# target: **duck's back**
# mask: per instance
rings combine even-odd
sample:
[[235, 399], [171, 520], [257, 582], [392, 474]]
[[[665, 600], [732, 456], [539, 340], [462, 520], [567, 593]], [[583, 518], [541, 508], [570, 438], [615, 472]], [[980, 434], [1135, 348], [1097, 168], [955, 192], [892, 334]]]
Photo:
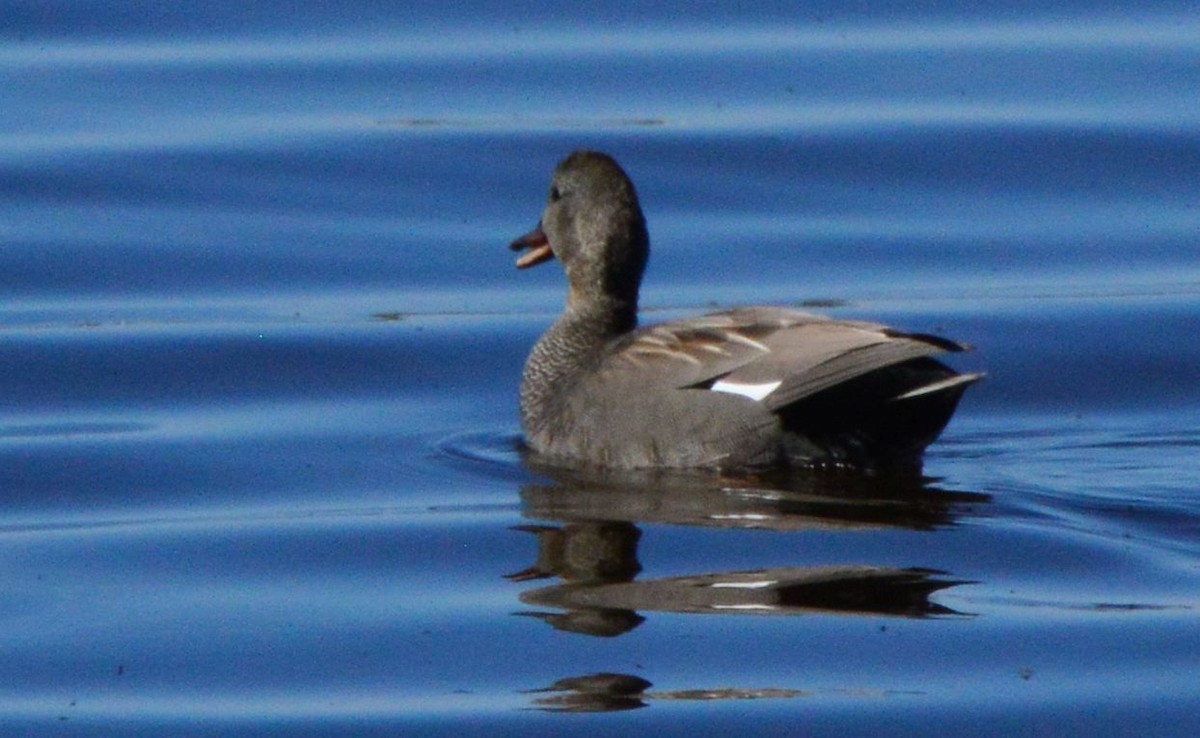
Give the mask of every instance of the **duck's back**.
[[754, 468], [778, 463], [884, 465], [914, 461], [945, 426], [964, 388], [979, 375], [960, 375], [928, 357], [942, 352], [963, 350], [964, 346], [930, 336], [902, 334], [876, 324], [835, 320], [782, 308], [743, 308], [642, 328], [610, 341], [553, 393], [557, 396], [551, 414], [526, 432], [531, 446], [542, 453], [571, 462], [621, 468], [668, 467]]

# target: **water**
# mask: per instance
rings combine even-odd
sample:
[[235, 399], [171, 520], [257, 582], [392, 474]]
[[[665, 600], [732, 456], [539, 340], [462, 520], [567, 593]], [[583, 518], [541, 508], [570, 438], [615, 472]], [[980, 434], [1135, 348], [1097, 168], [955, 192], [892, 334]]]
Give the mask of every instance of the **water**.
[[[37, 2], [0, 7], [0, 440], [1, 722], [10, 734], [541, 734], [915, 733], [1194, 734], [1200, 725], [1200, 488], [1198, 178], [1200, 171], [1200, 27], [1190, 6], [1019, 5], [965, 13], [958, 5], [760, 7], [744, 11], [532, 4], [504, 11], [472, 6], [110, 5]], [[648, 321], [739, 303], [810, 304], [825, 312], [942, 333], [978, 346], [958, 367], [989, 372], [927, 457], [926, 480], [902, 484], [844, 475], [712, 485], [688, 478], [603, 485], [521, 465], [515, 393], [523, 355], [562, 304], [563, 283], [556, 265], [517, 274], [505, 244], [537, 220], [553, 163], [579, 145], [613, 152], [637, 181], [655, 248], [643, 296]]]

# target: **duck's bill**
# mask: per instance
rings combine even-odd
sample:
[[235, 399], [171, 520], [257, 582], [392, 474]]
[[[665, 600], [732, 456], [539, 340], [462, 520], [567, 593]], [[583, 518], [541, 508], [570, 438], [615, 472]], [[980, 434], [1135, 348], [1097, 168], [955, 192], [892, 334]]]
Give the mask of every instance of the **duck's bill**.
[[520, 251], [524, 249], [530, 249], [522, 255], [515, 261], [517, 269], [523, 269], [538, 265], [553, 258], [554, 256], [546, 236], [543, 231], [540, 222], [537, 227], [528, 233], [516, 239], [510, 244], [510, 248], [515, 251]]

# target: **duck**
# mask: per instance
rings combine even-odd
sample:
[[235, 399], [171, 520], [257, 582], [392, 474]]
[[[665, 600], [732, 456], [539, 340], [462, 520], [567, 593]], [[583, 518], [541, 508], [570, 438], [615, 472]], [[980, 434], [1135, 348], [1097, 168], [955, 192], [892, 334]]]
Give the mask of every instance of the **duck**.
[[566, 274], [567, 294], [563, 312], [535, 343], [524, 364], [518, 395], [525, 448], [542, 463], [558, 466], [617, 470], [708, 469], [729, 473], [779, 468], [920, 468], [923, 452], [944, 430], [966, 388], [983, 377], [983, 373], [960, 373], [931, 357], [970, 350], [971, 346], [930, 334], [905, 332], [871, 322], [836, 319], [787, 307], [767, 306], [738, 307], [639, 328], [639, 291], [649, 255], [648, 228], [633, 182], [612, 155], [579, 149], [560, 161], [552, 173], [547, 202], [536, 228], [511, 242], [519, 270], [557, 259]]

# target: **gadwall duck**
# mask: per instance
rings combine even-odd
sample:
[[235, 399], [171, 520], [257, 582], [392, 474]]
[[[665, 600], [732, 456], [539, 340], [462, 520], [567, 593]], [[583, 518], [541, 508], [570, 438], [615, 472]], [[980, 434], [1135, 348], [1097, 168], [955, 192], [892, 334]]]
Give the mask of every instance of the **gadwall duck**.
[[564, 313], [537, 341], [524, 366], [520, 392], [521, 421], [529, 449], [554, 464], [622, 469], [706, 468], [749, 471], [774, 466], [846, 466], [872, 468], [919, 464], [921, 453], [944, 429], [966, 387], [983, 375], [958, 373], [929, 357], [970, 347], [931, 335], [900, 332], [876, 323], [837, 320], [779, 307], [744, 307], [637, 329], [638, 292], [650, 249], [646, 224], [632, 181], [612, 157], [598, 152], [576, 151], [559, 163], [552, 176], [547, 204], [537, 228], [512, 242], [512, 250], [527, 250], [515, 262], [521, 270], [557, 257], [566, 272], [569, 289]]

